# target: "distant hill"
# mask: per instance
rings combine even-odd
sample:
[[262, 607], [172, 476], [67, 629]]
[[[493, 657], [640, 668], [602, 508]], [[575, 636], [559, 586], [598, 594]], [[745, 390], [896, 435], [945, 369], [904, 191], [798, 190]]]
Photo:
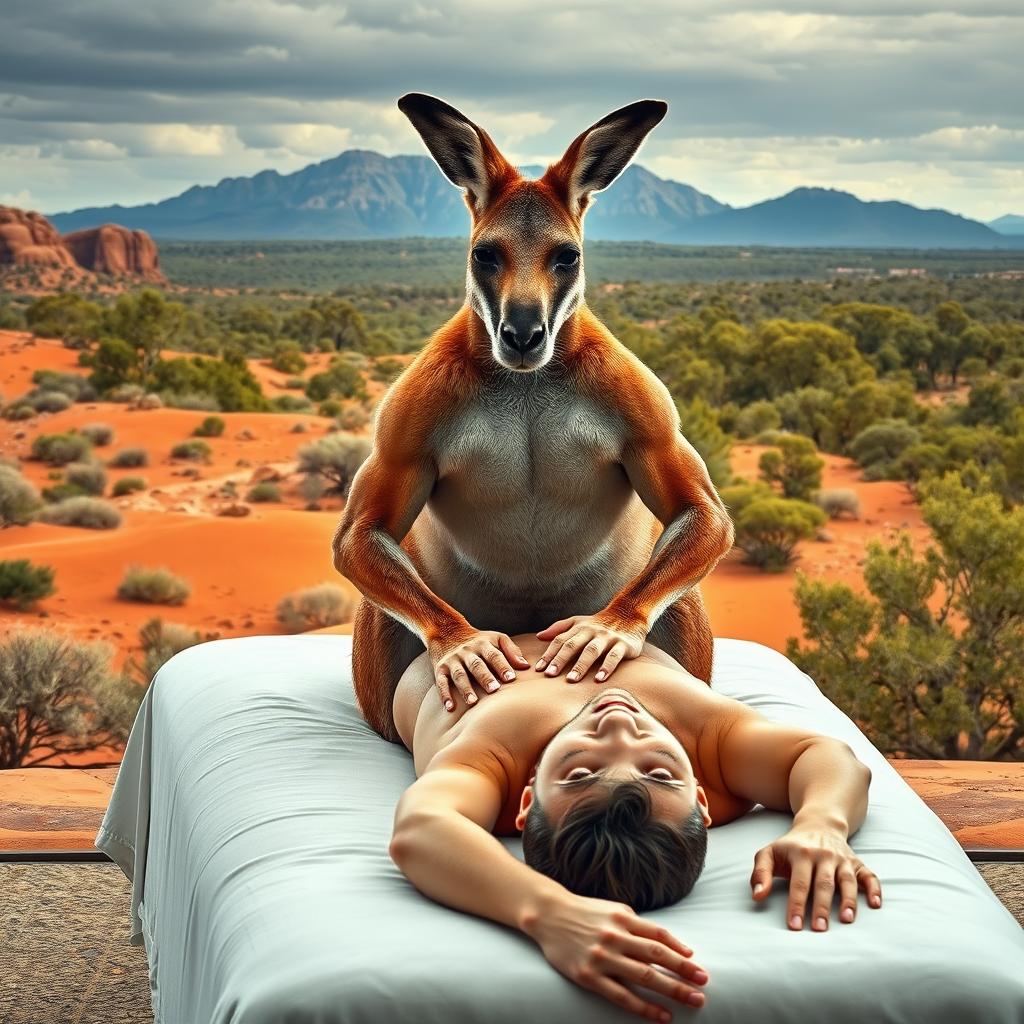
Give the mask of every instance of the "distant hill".
[[[417, 155], [384, 156], [369, 150], [352, 150], [284, 176], [270, 169], [251, 177], [227, 178], [214, 186], [194, 186], [178, 196], [143, 206], [90, 208], [52, 215], [51, 220], [63, 233], [112, 221], [166, 239], [242, 240], [299, 239], [374, 239], [417, 236], [465, 236], [470, 218], [460, 192], [445, 179], [431, 158]], [[863, 202], [849, 193], [804, 187], [779, 198], [744, 208], [732, 208], [688, 185], [660, 178], [640, 165], [631, 165], [588, 211], [586, 226], [588, 239], [631, 240], [708, 245], [989, 248], [1015, 246], [1016, 241], [980, 223], [940, 210], [922, 210], [899, 202]], [[529, 165], [523, 172], [536, 177], [544, 168]]]
[[1007, 214], [987, 223], [989, 227], [1003, 235], [1024, 235], [1024, 216], [1011, 214]]

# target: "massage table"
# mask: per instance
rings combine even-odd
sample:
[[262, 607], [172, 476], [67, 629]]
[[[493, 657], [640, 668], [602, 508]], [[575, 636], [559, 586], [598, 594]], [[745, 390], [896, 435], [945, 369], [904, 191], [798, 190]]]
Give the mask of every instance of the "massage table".
[[[378, 737], [359, 717], [351, 684], [351, 637], [316, 634], [219, 639], [181, 651], [159, 670], [142, 700], [95, 844], [132, 880], [130, 944], [146, 946], [155, 1024], [577, 1024], [622, 1024], [635, 1018], [559, 975], [530, 940], [512, 930], [436, 904], [418, 892], [389, 860], [388, 847], [396, 801], [415, 777], [410, 754]], [[768, 717], [842, 739], [872, 770], [869, 811], [850, 845], [883, 882], [883, 908], [869, 909], [861, 892], [856, 922], [841, 925], [834, 911], [827, 932], [790, 931], [785, 924], [787, 881], [778, 877], [765, 905], [753, 903], [749, 882], [755, 851], [789, 829], [790, 816], [761, 808], [710, 832], [705, 870], [683, 902], [648, 914], [689, 945], [710, 975], [703, 1009], [670, 1004], [675, 1021], [698, 1020], [704, 1024], [884, 1024], [1024, 1024], [1024, 931], [999, 902], [951, 834], [845, 714], [784, 656], [755, 642], [716, 640], [713, 687]], [[506, 838], [507, 849], [521, 858], [521, 841]]]

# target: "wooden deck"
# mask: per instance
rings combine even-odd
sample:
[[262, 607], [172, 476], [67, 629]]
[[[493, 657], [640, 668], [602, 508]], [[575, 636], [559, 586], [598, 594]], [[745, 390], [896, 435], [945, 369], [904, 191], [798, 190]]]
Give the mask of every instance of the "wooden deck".
[[[96, 769], [39, 768], [0, 771], [0, 850], [94, 850], [93, 841], [117, 775], [117, 767]], [[967, 850], [1024, 850], [1024, 763], [903, 760], [890, 761]]]

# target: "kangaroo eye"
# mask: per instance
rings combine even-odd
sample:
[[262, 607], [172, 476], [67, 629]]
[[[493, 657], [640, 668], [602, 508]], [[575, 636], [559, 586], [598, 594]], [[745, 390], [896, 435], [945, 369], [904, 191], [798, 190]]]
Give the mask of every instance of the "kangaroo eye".
[[560, 251], [555, 259], [555, 266], [561, 268], [570, 268], [575, 266], [579, 263], [580, 253], [574, 249], [568, 249]]
[[497, 251], [493, 247], [481, 245], [473, 247], [472, 255], [475, 262], [487, 267], [493, 267], [497, 265], [498, 259]]

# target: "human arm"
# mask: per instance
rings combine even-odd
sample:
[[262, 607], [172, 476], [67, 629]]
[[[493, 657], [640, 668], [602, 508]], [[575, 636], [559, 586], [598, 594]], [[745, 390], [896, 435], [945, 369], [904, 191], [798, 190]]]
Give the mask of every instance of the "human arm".
[[[668, 932], [638, 916], [625, 904], [579, 896], [514, 857], [491, 832], [503, 805], [499, 771], [476, 765], [450, 764], [429, 769], [403, 795], [397, 809], [390, 853], [398, 867], [422, 893], [441, 904], [518, 929], [536, 942], [549, 962], [563, 975], [629, 1011], [654, 1020], [663, 1019], [664, 1008], [639, 996], [623, 983], [630, 980], [684, 1003], [708, 978], [690, 958], [693, 952]], [[655, 966], [667, 968], [672, 975], [656, 970]]]
[[356, 472], [332, 544], [335, 568], [355, 585], [360, 592], [419, 637], [429, 653], [440, 697], [448, 710], [454, 710], [453, 686], [470, 705], [476, 701], [473, 683], [495, 688], [516, 675], [510, 661], [524, 669], [529, 663], [507, 633], [477, 631], [457, 609], [434, 593], [401, 543], [424, 506], [438, 477], [427, 441], [433, 422], [412, 416], [409, 410], [414, 393], [405, 379], [398, 380], [379, 407], [372, 451]]
[[644, 400], [620, 409], [628, 431], [620, 461], [636, 493], [664, 526], [646, 565], [614, 594], [603, 610], [557, 621], [536, 635], [550, 644], [534, 667], [554, 676], [570, 665], [569, 681], [581, 679], [600, 658], [596, 681], [607, 679], [623, 659], [638, 657], [648, 632], [662, 612], [706, 576], [733, 544], [733, 523], [713, 484], [704, 461], [681, 432], [679, 414], [664, 384], [638, 360], [623, 367], [622, 372], [636, 377], [629, 387], [620, 389], [623, 395], [642, 395]]
[[793, 812], [793, 822], [789, 832], [757, 852], [750, 881], [755, 900], [768, 899], [775, 874], [790, 879], [787, 921], [794, 930], [802, 928], [806, 903], [810, 897], [812, 929], [826, 930], [837, 883], [840, 895], [839, 920], [849, 924], [856, 916], [858, 887], [863, 889], [871, 908], [881, 907], [881, 882], [851, 850], [847, 839], [858, 830], [866, 815], [871, 771], [843, 741], [801, 729], [779, 725], [732, 700], [711, 730], [715, 752], [705, 763], [714, 765], [722, 785], [731, 793], [773, 809]]

